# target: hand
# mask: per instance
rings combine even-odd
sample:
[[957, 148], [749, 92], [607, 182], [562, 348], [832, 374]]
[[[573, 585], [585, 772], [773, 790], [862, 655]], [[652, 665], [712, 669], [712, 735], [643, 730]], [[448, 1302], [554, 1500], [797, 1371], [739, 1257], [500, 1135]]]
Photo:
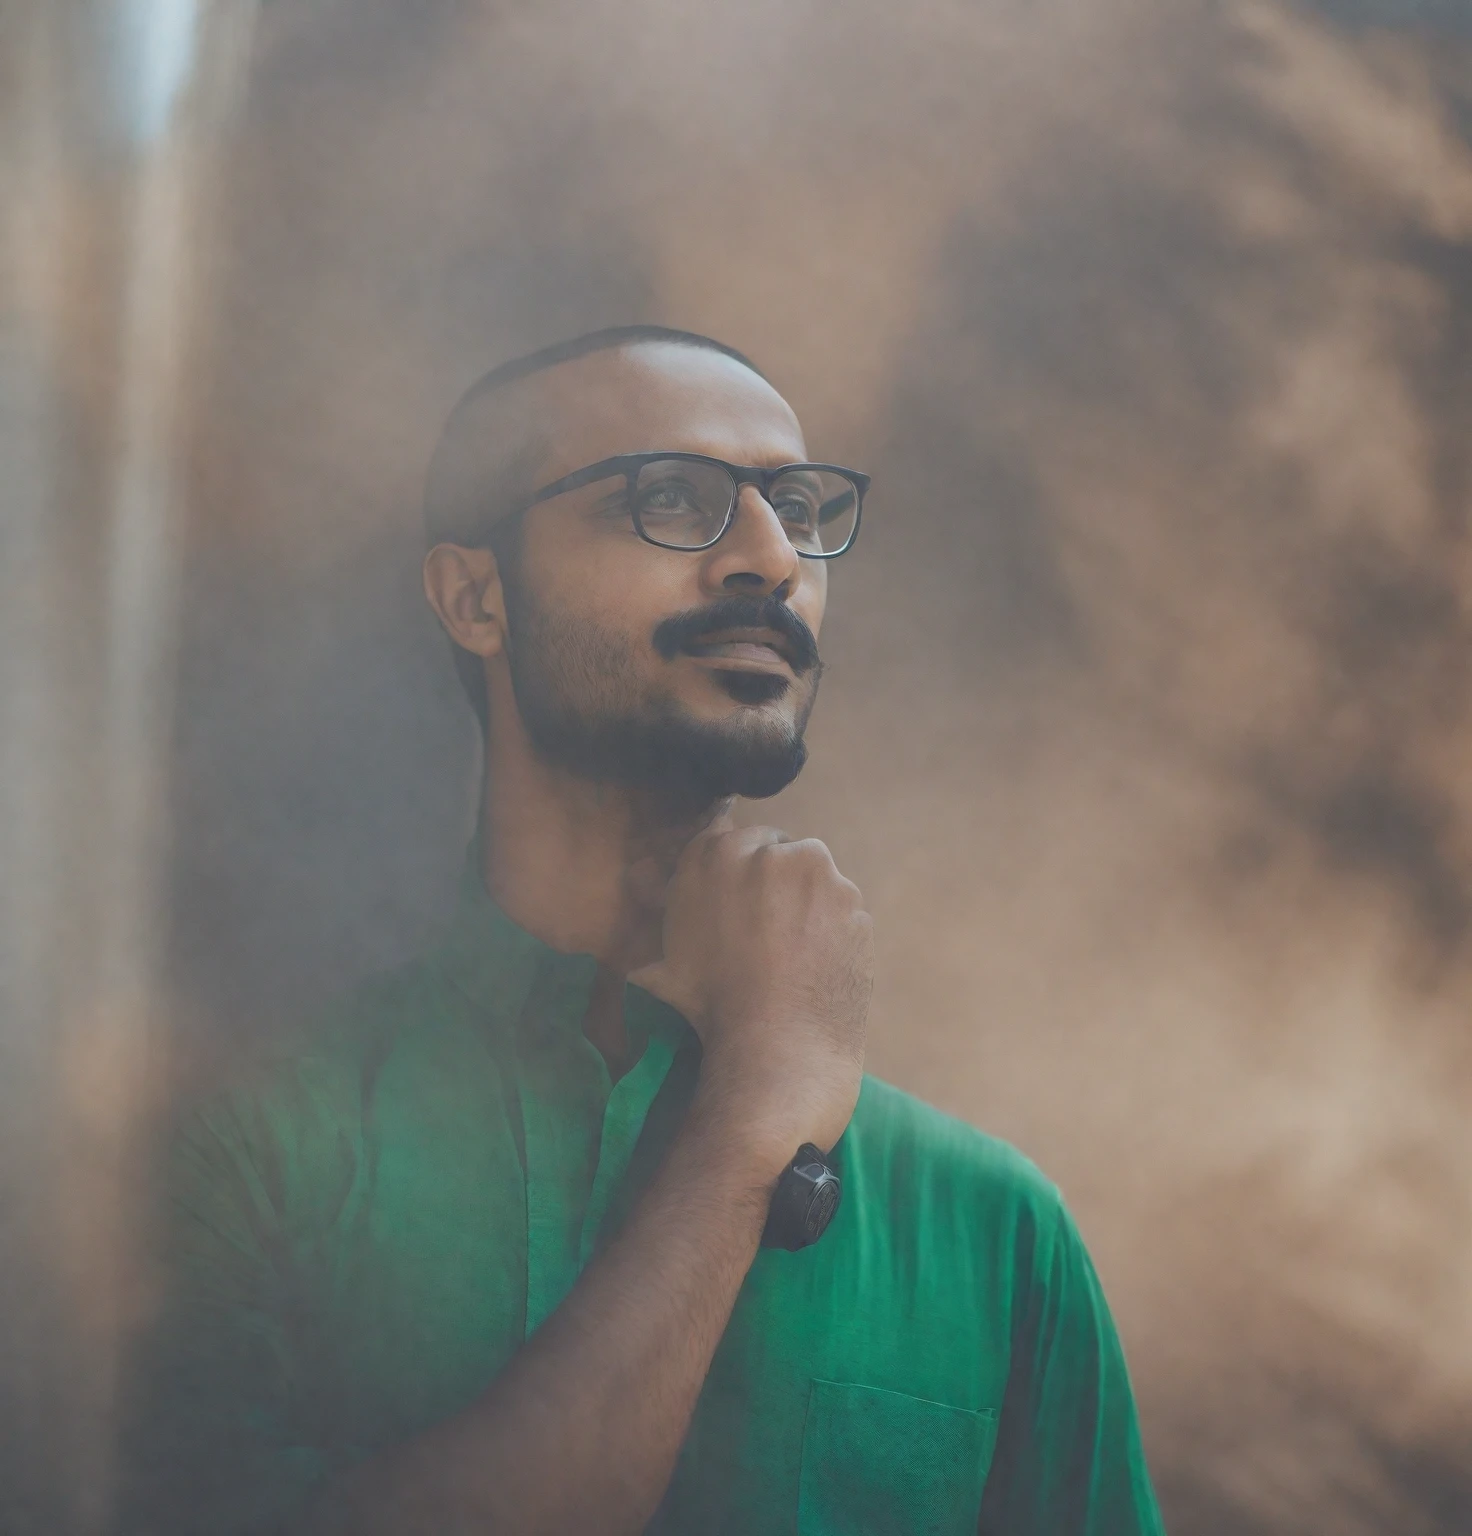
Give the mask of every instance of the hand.
[[666, 893], [662, 960], [631, 973], [628, 979], [661, 997], [685, 1015], [702, 1040], [704, 1056], [694, 1112], [741, 1132], [774, 1178], [802, 1142], [811, 1141], [826, 1151], [839, 1139], [851, 1116], [860, 1086], [872, 975], [872, 922], [856, 886], [839, 873], [825, 844], [815, 840], [791, 841], [773, 827], [736, 829], [722, 816], [684, 849]]

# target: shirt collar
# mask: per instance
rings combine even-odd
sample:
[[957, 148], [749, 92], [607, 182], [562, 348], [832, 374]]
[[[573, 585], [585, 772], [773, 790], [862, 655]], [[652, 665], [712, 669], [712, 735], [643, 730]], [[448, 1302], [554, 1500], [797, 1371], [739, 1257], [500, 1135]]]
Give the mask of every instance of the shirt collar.
[[[597, 971], [597, 959], [589, 954], [569, 954], [555, 949], [519, 926], [501, 910], [486, 890], [476, 843], [472, 843], [461, 874], [456, 906], [447, 935], [432, 957], [432, 963], [494, 1029], [512, 1029], [521, 1024], [539, 1034], [549, 1030], [580, 1031]], [[625, 990], [626, 1019], [632, 1032], [646, 1037], [651, 1033], [665, 1036], [675, 1048], [694, 1043], [693, 1031], [680, 1013], [632, 983]]]
[[520, 927], [499, 908], [485, 888], [475, 845], [471, 846], [461, 875], [456, 908], [447, 934], [433, 960], [444, 977], [495, 1027], [510, 1028], [532, 1011], [542, 1020], [570, 1018], [580, 1025], [598, 967], [593, 955], [562, 953]]

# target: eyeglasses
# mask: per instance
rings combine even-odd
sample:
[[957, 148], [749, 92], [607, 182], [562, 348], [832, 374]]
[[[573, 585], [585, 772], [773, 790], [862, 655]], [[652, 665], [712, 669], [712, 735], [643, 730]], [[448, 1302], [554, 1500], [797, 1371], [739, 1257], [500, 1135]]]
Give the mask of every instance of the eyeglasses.
[[661, 548], [695, 551], [711, 548], [729, 529], [734, 519], [740, 486], [753, 484], [775, 512], [796, 552], [804, 558], [831, 559], [851, 549], [858, 531], [863, 498], [871, 481], [864, 473], [828, 464], [793, 464], [770, 468], [738, 466], [705, 455], [673, 452], [648, 452], [614, 456], [569, 474], [536, 492], [519, 511], [603, 479], [624, 477], [628, 509], [639, 537]]

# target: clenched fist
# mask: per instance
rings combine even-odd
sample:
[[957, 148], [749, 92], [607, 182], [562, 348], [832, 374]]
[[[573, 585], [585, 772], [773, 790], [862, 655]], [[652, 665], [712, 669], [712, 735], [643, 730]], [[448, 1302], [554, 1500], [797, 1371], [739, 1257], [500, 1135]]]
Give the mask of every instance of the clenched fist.
[[735, 1124], [774, 1176], [804, 1141], [830, 1150], [851, 1118], [861, 1082], [867, 1015], [872, 987], [872, 922], [856, 886], [839, 873], [825, 844], [815, 840], [792, 841], [770, 827], [735, 829], [723, 817], [686, 846], [666, 893], [662, 959], [628, 977], [677, 1008], [698, 1032], [704, 1048], [697, 1109]]

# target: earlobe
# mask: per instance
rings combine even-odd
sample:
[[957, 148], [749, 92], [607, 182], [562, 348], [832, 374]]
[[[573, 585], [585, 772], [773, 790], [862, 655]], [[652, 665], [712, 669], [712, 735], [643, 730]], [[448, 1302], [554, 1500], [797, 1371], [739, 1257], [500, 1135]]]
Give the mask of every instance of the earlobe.
[[423, 584], [426, 597], [449, 638], [460, 648], [485, 658], [500, 653], [504, 643], [504, 611], [500, 581], [495, 556], [488, 550], [440, 543], [428, 552], [423, 563]]

